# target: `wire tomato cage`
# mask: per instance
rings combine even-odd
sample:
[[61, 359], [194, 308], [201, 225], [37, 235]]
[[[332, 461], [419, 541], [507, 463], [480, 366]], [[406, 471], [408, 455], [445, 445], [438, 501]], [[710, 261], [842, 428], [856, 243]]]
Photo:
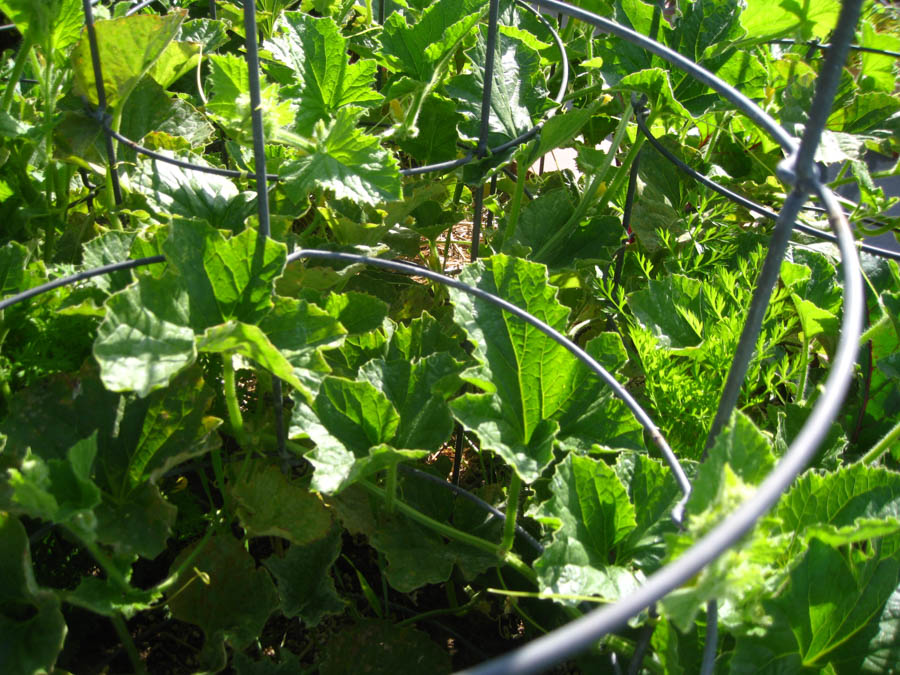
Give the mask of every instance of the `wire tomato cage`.
[[[887, 258], [900, 259], [900, 254], [857, 242], [834, 194], [822, 182], [813, 157], [820, 140], [849, 49], [863, 49], [851, 44], [863, 0], [844, 0], [830, 44], [809, 44], [826, 54], [801, 140], [795, 139], [749, 98], [693, 61], [654, 40], [603, 17], [560, 0], [517, 0], [518, 8], [534, 13], [549, 31], [561, 55], [561, 86], [553, 102], [561, 105], [569, 77], [565, 43], [540, 10], [588, 23], [598, 30], [646, 49], [715, 91], [780, 144], [785, 154], [776, 174], [791, 190], [778, 214], [719, 185], [678, 160], [657, 141], [642, 120], [643, 102], [633, 99], [636, 125], [656, 150], [683, 171], [711, 189], [776, 223], [708, 440], [707, 448], [732, 414], [791, 235], [796, 230], [837, 244], [843, 267], [844, 307], [838, 346], [823, 391], [806, 422], [779, 462], [750, 498], [678, 558], [649, 576], [639, 589], [614, 604], [605, 605], [509, 653], [465, 671], [481, 675], [538, 672], [585, 649], [685, 583], [738, 542], [771, 507], [811, 460], [838, 412], [853, 375], [862, 327], [865, 303], [857, 248]], [[93, 113], [105, 132], [107, 154], [116, 204], [122, 202], [113, 138], [149, 158], [216, 175], [255, 179], [259, 220], [258, 235], [262, 240], [270, 236], [268, 181], [278, 181], [278, 175], [266, 173], [255, 2], [243, 2], [246, 56], [249, 71], [255, 170], [251, 173], [197, 165], [157, 153], [112, 130], [106, 112], [106, 97], [92, 9], [100, 0], [82, 0], [99, 104]], [[692, 488], [688, 477], [652, 419], [614, 377], [573, 341], [510, 302], [453, 278], [407, 262], [325, 250], [300, 249], [289, 255], [286, 261], [319, 260], [371, 266], [440, 283], [489, 302], [539, 330], [563, 346], [609, 386], [634, 414], [672, 471], [683, 495], [671, 514], [677, 522]], [[488, 148], [487, 138], [500, 0], [488, 0], [488, 31], [479, 143], [459, 159], [400, 171], [403, 176], [450, 171], [471, 162], [513, 149], [540, 134], [542, 123], [501, 146]], [[163, 255], [125, 261], [87, 270], [41, 285], [0, 301], [0, 310], [51, 290], [92, 277], [167, 261]], [[810, 195], [818, 197], [828, 217], [831, 234], [795, 221]], [[702, 672], [713, 672], [716, 641], [716, 602], [707, 605], [707, 635]], [[280, 453], [286, 453], [280, 382], [275, 378], [274, 404]], [[474, 193], [473, 259], [477, 254], [483, 190]], [[504, 518], [502, 512], [449, 482], [440, 481], [445, 487], [472, 500], [497, 518]], [[627, 228], [637, 171], [631, 168], [624, 223]], [[153, 2], [133, 2], [127, 14], [135, 14]], [[518, 532], [537, 551], [542, 546], [522, 529]], [[639, 643], [636, 655], [647, 649]], [[215, 1], [209, 3], [214, 16]], [[423, 473], [408, 467], [411, 474]]]

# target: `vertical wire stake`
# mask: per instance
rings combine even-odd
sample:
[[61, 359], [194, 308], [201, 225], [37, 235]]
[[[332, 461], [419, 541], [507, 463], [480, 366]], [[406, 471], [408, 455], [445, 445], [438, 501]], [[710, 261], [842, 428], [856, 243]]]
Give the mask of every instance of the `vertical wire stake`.
[[[270, 214], [268, 197], [265, 150], [265, 142], [261, 104], [260, 79], [260, 69], [257, 39], [256, 9], [255, 2], [244, 2], [244, 18], [248, 72], [248, 82], [250, 91], [251, 115], [259, 224], [256, 250], [254, 254], [254, 262], [263, 258], [266, 241], [270, 235]], [[278, 451], [283, 463], [282, 470], [288, 470], [285, 431], [283, 421], [283, 398], [280, 378], [273, 377], [272, 395], [275, 411]]]
[[[92, 61], [92, 66], [95, 78], [99, 112], [100, 116], [106, 116], [107, 100], [103, 78], [101, 64], [92, 8], [90, 0], [83, 0], [83, 7]], [[123, 202], [117, 166], [117, 160], [112, 137], [108, 133], [104, 133], [106, 150], [115, 203], [119, 207]], [[107, 125], [104, 117], [102, 124]]]

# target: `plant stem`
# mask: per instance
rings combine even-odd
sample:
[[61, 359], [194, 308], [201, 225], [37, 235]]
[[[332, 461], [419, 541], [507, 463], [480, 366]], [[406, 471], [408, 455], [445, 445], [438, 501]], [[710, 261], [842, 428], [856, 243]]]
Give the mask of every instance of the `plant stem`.
[[143, 675], [147, 672], [146, 667], [141, 659], [131, 635], [121, 614], [117, 612], [110, 617], [112, 623], [121, 641], [137, 675]]
[[13, 68], [9, 76], [6, 88], [0, 101], [0, 110], [5, 113], [9, 112], [17, 85], [18, 85], [23, 73], [31, 51], [34, 44], [30, 34], [26, 33], [24, 37], [17, 53]]
[[476, 592], [468, 602], [460, 606], [431, 610], [403, 620], [396, 623], [397, 628], [413, 624], [419, 621], [445, 615], [461, 616], [475, 607], [476, 603], [481, 600], [482, 592]]
[[[495, 555], [516, 570], [532, 583], [537, 584], [537, 574], [516, 555], [510, 552], [504, 552], [495, 544], [440, 522], [420, 512], [401, 501], [395, 503], [397, 511], [424, 526], [441, 535], [467, 544]], [[371, 493], [382, 499], [385, 499], [385, 491], [366, 480], [361, 480], [357, 483]]]
[[241, 447], [247, 450], [246, 436], [245, 436], [243, 420], [236, 391], [235, 372], [230, 356], [223, 355], [222, 360], [223, 364], [224, 390], [227, 410], [229, 417], [229, 421], [233, 434]]
[[889, 450], [892, 444], [900, 438], [900, 421], [866, 453], [860, 460], [863, 464], [870, 464], [876, 461]]
[[527, 168], [521, 158], [517, 165], [517, 178], [515, 188], [510, 205], [505, 229], [503, 237], [503, 249], [508, 250], [509, 243], [512, 239], [515, 233], [523, 200], [525, 188]]
[[[537, 252], [533, 258], [537, 261], [542, 261], [557, 249], [560, 244], [568, 238], [577, 227], [593, 203], [595, 196], [604, 180], [614, 157], [623, 139], [632, 114], [632, 106], [630, 101], [626, 106], [616, 130], [609, 150], [602, 164], [591, 179], [574, 211], [570, 217], [557, 231]], [[618, 171], [614, 183], [620, 176], [627, 175], [631, 162], [634, 158], [631, 151], [628, 156], [631, 161], [626, 160]], [[639, 136], [636, 140], [632, 150], [642, 145], [643, 136]], [[608, 195], [612, 191], [607, 189], [603, 195]]]
[[385, 506], [388, 513], [394, 513], [395, 500], [397, 488], [397, 483], [398, 465], [395, 463], [388, 467], [385, 486]]
[[802, 347], [799, 377], [795, 399], [795, 403], [802, 405], [805, 400], [805, 393], [807, 382], [809, 366], [809, 359], [808, 357], [810, 345], [810, 341], [804, 336]]
[[505, 517], [503, 537], [501, 547], [502, 551], [508, 551], [512, 550], [514, 544], [515, 532], [519, 498], [523, 481], [516, 471], [512, 471], [507, 499], [507, 506]]
[[126, 592], [130, 591], [131, 587], [126, 579], [121, 573], [110, 558], [102, 551], [99, 546], [88, 538], [80, 533], [77, 528], [66, 526], [66, 529], [74, 535], [83, 547], [87, 550], [102, 569], [110, 581], [122, 590]]

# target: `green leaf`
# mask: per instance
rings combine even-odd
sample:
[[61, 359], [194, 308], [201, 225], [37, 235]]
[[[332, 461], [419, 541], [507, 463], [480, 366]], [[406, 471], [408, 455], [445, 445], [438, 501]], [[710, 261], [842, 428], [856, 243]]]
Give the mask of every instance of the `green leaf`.
[[648, 574], [660, 567], [665, 556], [665, 549], [662, 536], [676, 531], [677, 527], [670, 517], [672, 510], [682, 493], [669, 468], [659, 461], [635, 452], [624, 452], [619, 455], [615, 468], [616, 474], [627, 490], [628, 497], [634, 507], [635, 527], [619, 545], [623, 555], [632, 559], [637, 567]]
[[319, 123], [314, 136], [315, 151], [308, 156], [286, 164], [281, 171], [285, 193], [297, 204], [306, 199], [308, 194], [317, 190], [327, 190], [338, 199], [348, 199], [367, 204], [374, 205], [381, 201], [395, 200], [402, 198], [402, 189], [396, 160], [382, 147], [376, 137], [364, 134], [356, 126], [363, 112], [361, 108], [346, 105], [340, 109], [330, 124]]
[[629, 74], [620, 79], [614, 89], [618, 91], [636, 92], [647, 96], [651, 109], [660, 113], [681, 118], [690, 118], [691, 115], [681, 102], [677, 100], [673, 91], [672, 82], [668, 71], [656, 67]]
[[98, 328], [93, 353], [100, 366], [102, 381], [112, 391], [136, 391], [141, 397], [167, 385], [176, 374], [191, 364], [196, 358], [194, 331], [188, 326], [187, 296], [174, 275], [166, 273], [161, 279], [143, 276], [135, 283], [106, 300], [106, 317]]
[[263, 44], [276, 59], [290, 68], [298, 78], [296, 99], [298, 107], [295, 130], [302, 135], [310, 136], [317, 121], [330, 119], [341, 107], [353, 103], [359, 105], [373, 105], [383, 100], [382, 95], [375, 90], [376, 64], [374, 60], [361, 59], [350, 64], [346, 41], [334, 20], [329, 17], [318, 18], [299, 12], [285, 12], [282, 16], [279, 34]]
[[849, 675], [859, 673], [874, 675], [890, 672], [900, 660], [900, 585], [898, 585], [879, 612], [857, 633], [835, 651], [832, 661], [839, 675]]
[[[264, 569], [257, 568], [254, 560], [238, 540], [228, 534], [217, 534], [207, 540], [191, 566], [180, 575], [174, 588], [183, 589], [169, 598], [168, 605], [174, 618], [198, 625], [206, 636], [205, 653], [210, 656], [220, 655], [223, 668], [225, 655], [223, 641], [227, 640], [239, 650], [257, 638], [270, 615], [278, 607], [278, 595], [270, 576]], [[196, 545], [186, 548], [173, 562], [170, 573], [174, 573], [185, 558], [195, 550]], [[196, 569], [208, 575], [209, 583], [194, 578]]]
[[23, 285], [26, 278], [25, 272], [29, 257], [27, 249], [17, 242], [11, 241], [0, 248], [0, 295], [4, 296], [14, 294], [24, 290]]
[[[147, 196], [151, 204], [167, 216], [175, 215], [205, 221], [215, 228], [238, 232], [244, 229], [245, 220], [257, 211], [255, 193], [241, 192], [233, 182], [227, 178], [193, 170], [187, 170], [169, 163], [152, 160], [141, 160], [134, 175], [134, 188]], [[201, 166], [208, 165], [198, 158], [192, 158], [192, 162]], [[163, 155], [173, 157], [173, 153], [162, 151]]]
[[549, 487], [553, 497], [539, 506], [531, 515], [553, 529], [553, 540], [535, 564], [542, 590], [565, 595], [586, 595], [599, 594], [613, 600], [619, 597], [618, 590], [612, 596], [604, 595], [616, 589], [623, 591], [634, 590], [639, 584], [637, 579], [623, 568], [610, 568], [610, 556], [636, 526], [635, 511], [621, 482], [613, 469], [601, 460], [577, 456], [570, 453], [556, 467]]
[[97, 521], [96, 537], [99, 542], [109, 545], [118, 555], [125, 556], [139, 555], [147, 559], [154, 559], [166, 549], [166, 544], [176, 520], [177, 509], [161, 495], [157, 486], [147, 483], [143, 483], [120, 499], [105, 495], [102, 502], [95, 510]]
[[131, 588], [126, 592], [108, 579], [87, 576], [82, 577], [77, 587], [65, 596], [66, 602], [103, 616], [113, 617], [122, 615], [126, 618], [130, 618], [139, 612], [147, 610], [152, 608], [152, 603], [160, 599], [161, 593], [150, 590]]
[[438, 353], [413, 361], [403, 360], [389, 361], [374, 359], [365, 364], [360, 372], [360, 376], [386, 395], [399, 414], [400, 420], [392, 443], [403, 448], [436, 450], [449, 438], [453, 428], [453, 418], [445, 401], [458, 390], [462, 384], [457, 375], [464, 367], [446, 353]]
[[197, 67], [201, 57], [201, 45], [194, 42], [178, 41], [172, 41], [167, 46], [165, 50], [155, 62], [148, 71], [148, 75], [162, 87], [167, 88], [188, 73]]
[[[214, 54], [208, 59], [211, 67], [210, 77], [212, 96], [205, 108], [212, 118], [221, 124], [241, 142], [252, 142], [252, 129], [248, 65], [244, 58], [235, 54]], [[280, 100], [278, 84], [266, 84], [265, 78], [261, 75], [261, 104], [265, 138], [271, 141], [278, 130], [290, 127], [294, 120], [294, 113], [289, 102]]]
[[786, 615], [799, 647], [803, 665], [823, 667], [831, 658], [830, 653], [861, 630], [878, 615], [900, 581], [900, 561], [894, 558], [882, 559], [877, 556], [863, 561], [848, 561], [841, 552], [814, 538], [809, 543], [809, 548], [801, 563], [790, 573], [790, 583], [784, 593], [774, 602]]
[[417, 121], [418, 132], [415, 136], [398, 139], [398, 143], [403, 151], [414, 157], [423, 164], [429, 164], [453, 160], [458, 156], [457, 144], [458, 139], [457, 126], [460, 119], [455, 102], [436, 95], [430, 95], [424, 99]]
[[[540, 74], [540, 56], [518, 39], [499, 33], [495, 53], [496, 67], [493, 74], [488, 136], [488, 145], [492, 147], [510, 141], [532, 128], [546, 104], [546, 92]], [[447, 85], [447, 92], [456, 102], [458, 111], [463, 115], [465, 121], [459, 126], [461, 134], [471, 140], [478, 140], [481, 122], [481, 104], [484, 85], [484, 66], [487, 53], [486, 30], [479, 33], [475, 46], [467, 53], [473, 64], [473, 72], [452, 78]]]
[[45, 56], [60, 60], [60, 56], [53, 51], [63, 51], [77, 40], [84, 24], [83, 5], [79, 0], [0, 0], [0, 9], [16, 26], [20, 33], [45, 49]]
[[628, 304], [638, 321], [656, 337], [662, 347], [672, 349], [684, 349], [698, 346], [703, 339], [682, 313], [673, 310], [673, 306], [689, 310], [697, 317], [703, 317], [702, 303], [703, 299], [701, 282], [682, 275], [674, 274], [658, 281], [651, 278], [647, 287], [628, 296]]
[[197, 332], [232, 319], [251, 324], [258, 323], [272, 306], [273, 281], [283, 272], [287, 253], [285, 245], [266, 238], [261, 248], [258, 233], [250, 229], [226, 239], [219, 230], [202, 222], [177, 220], [171, 225], [170, 235], [163, 246], [168, 262], [178, 273], [188, 292], [190, 304], [190, 326]]
[[[112, 20], [96, 22], [95, 26], [107, 103], [110, 108], [116, 108], [123, 103], [176, 36], [187, 13], [183, 10], [175, 10], [163, 16], [141, 14]], [[74, 94], [88, 98], [93, 105], [98, 105], [96, 81], [92, 65], [89, 41], [86, 32], [76, 46], [71, 56], [71, 62], [74, 73]]]
[[751, 39], [783, 37], [796, 37], [802, 40], [808, 40], [812, 38], [825, 39], [836, 24], [840, 6], [830, 0], [777, 0], [776, 4], [768, 0], [748, 0], [745, 8], [740, 17], [741, 24]]
[[290, 363], [268, 339], [260, 327], [233, 321], [224, 324], [210, 328], [197, 340], [197, 348], [199, 352], [220, 353], [227, 357], [237, 354], [253, 360], [262, 367], [300, 391], [308, 394], [304, 385], [296, 376]]
[[793, 292], [791, 298], [797, 311], [805, 338], [809, 340], [823, 335], [832, 336], [838, 333], [840, 324], [839, 318], [832, 313], [819, 307], [812, 302], [801, 298]]
[[[482, 364], [464, 372], [461, 377], [488, 392], [483, 394], [467, 394], [454, 400], [450, 406], [458, 420], [478, 434], [483, 448], [498, 452], [526, 482], [532, 482], [552, 460], [552, 444], [556, 436], [588, 448], [594, 443], [604, 444], [629, 435], [634, 430], [617, 403], [612, 403], [601, 384], [595, 381], [591, 372], [563, 347], [537, 329], [491, 304], [451, 288], [455, 315], [474, 345], [474, 356]], [[556, 300], [556, 289], [549, 284], [545, 266], [498, 254], [468, 267], [460, 275], [463, 281], [504, 298], [560, 331], [566, 331], [569, 310]], [[606, 364], [614, 369], [624, 363], [624, 349], [617, 338], [603, 338], [594, 345], [612, 356]], [[610, 436], [606, 437], [601, 429], [611, 419]]]
[[97, 433], [76, 443], [66, 452], [66, 460], [54, 459], [44, 460], [28, 451], [20, 469], [9, 469], [9, 482], [13, 490], [13, 501], [21, 511], [31, 516], [59, 524], [67, 523], [81, 530], [92, 531], [96, 523], [92, 510], [101, 502], [101, 492], [90, 476], [97, 451]]
[[[109, 487], [116, 495], [123, 495], [144, 481], [157, 482], [167, 471], [190, 458], [205, 454], [218, 440], [212, 433], [221, 423], [221, 419], [205, 414], [215, 398], [215, 392], [203, 381], [201, 368], [195, 366], [181, 373], [172, 380], [171, 386], [148, 397], [146, 410], [140, 422], [140, 431], [134, 447], [127, 454], [127, 463], [120, 483], [120, 489], [111, 481]], [[102, 454], [98, 459], [101, 463], [105, 460]], [[111, 478], [115, 473], [107, 473]]]
[[[851, 534], [858, 528], [862, 528], [873, 521], [900, 521], [900, 474], [881, 467], [869, 467], [858, 462], [829, 473], [806, 472], [780, 500], [775, 514], [782, 521], [782, 532], [790, 537], [791, 543], [789, 553], [794, 554], [803, 548], [816, 531], [831, 531], [836, 536], [842, 532]], [[893, 547], [900, 549], [900, 537], [895, 536]]]
[[[130, 258], [130, 251], [135, 238], [134, 233], [117, 231], [108, 231], [84, 244], [82, 256], [83, 265], [89, 269], [123, 261]], [[124, 270], [95, 277], [89, 282], [108, 293], [120, 291], [133, 281], [131, 271]]]
[[0, 661], [4, 666], [4, 672], [10, 675], [32, 675], [36, 672], [52, 672], [58, 655], [61, 651], [67, 630], [58, 596], [52, 591], [39, 588], [35, 580], [28, 537], [25, 529], [19, 520], [10, 514], [0, 511], [0, 576], [3, 580], [0, 590]]
[[299, 657], [283, 647], [279, 652], [279, 662], [276, 664], [264, 657], [259, 661], [252, 661], [250, 657], [240, 652], [233, 654], [232, 666], [237, 675], [293, 675], [301, 671], [302, 667]]
[[450, 658], [446, 651], [433, 642], [425, 633], [409, 627], [399, 627], [390, 621], [368, 620], [341, 631], [328, 642], [319, 669], [322, 675], [341, 675], [359, 670], [361, 664], [365, 664], [365, 670], [372, 675], [421, 672], [440, 674], [451, 672]]
[[747, 485], [757, 485], [762, 482], [774, 466], [776, 461], [772, 448], [772, 441], [762, 433], [744, 413], [736, 411], [727, 427], [717, 436], [705, 462], [701, 465], [693, 482], [693, 490], [687, 504], [687, 513], [694, 515], [699, 514], [710, 507], [722, 490], [724, 477], [723, 472], [726, 464]]
[[[892, 56], [883, 54], [863, 52], [861, 56], [861, 74], [878, 89], [889, 94], [894, 92], [896, 79], [895, 68], [896, 59]], [[877, 32], [871, 22], [865, 21], [860, 24], [861, 38], [859, 45], [870, 48], [891, 51], [900, 51], [900, 38], [887, 32]]]
[[429, 83], [446, 60], [472, 31], [486, 8], [479, 0], [440, 0], [431, 4], [417, 21], [411, 27], [403, 14], [394, 11], [385, 22], [381, 40], [384, 53], [395, 65], [420, 82]]
[[316, 442], [316, 448], [305, 455], [315, 468], [312, 484], [313, 489], [328, 494], [336, 493], [358, 479], [394, 464], [428, 455], [427, 450], [398, 450], [386, 445], [395, 438], [400, 422], [400, 417], [390, 400], [370, 383], [329, 376], [324, 379], [311, 408], [298, 400], [293, 411], [289, 434], [290, 438], [307, 437]]
[[330, 527], [325, 536], [301, 545], [291, 545], [284, 557], [270, 556], [262, 562], [276, 580], [282, 613], [290, 618], [299, 616], [306, 626], [315, 627], [325, 616], [341, 613], [346, 605], [337, 592], [330, 572], [341, 550], [341, 527]]
[[382, 323], [388, 312], [388, 305], [370, 294], [355, 292], [330, 293], [327, 297], [323, 308], [343, 325], [350, 334], [367, 332], [381, 327]]
[[281, 354], [292, 366], [295, 377], [305, 385], [304, 389], [314, 394], [318, 389], [323, 375], [331, 371], [322, 354], [323, 349], [336, 348], [343, 344], [347, 330], [333, 314], [303, 300], [276, 297], [274, 309], [260, 322], [260, 328]]
[[321, 500], [306, 489], [294, 484], [274, 465], [252, 467], [250, 476], [231, 485], [231, 493], [236, 503], [236, 512], [248, 536], [256, 537], [267, 536], [277, 536], [287, 539], [299, 548], [325, 537], [331, 527], [331, 516]]

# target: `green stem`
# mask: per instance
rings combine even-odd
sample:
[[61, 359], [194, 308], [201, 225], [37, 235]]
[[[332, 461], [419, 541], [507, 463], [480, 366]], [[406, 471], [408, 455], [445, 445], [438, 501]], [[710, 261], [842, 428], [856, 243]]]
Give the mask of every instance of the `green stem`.
[[715, 126], [707, 144], [704, 162], [710, 163], [714, 147], [717, 142], [723, 127], [730, 122], [732, 115], [730, 111], [723, 114], [722, 122], [718, 125]]
[[870, 464], [876, 461], [889, 450], [892, 444], [900, 438], [900, 422], [899, 422], [880, 440], [862, 457], [860, 461], [865, 464]]
[[518, 505], [522, 484], [522, 480], [518, 473], [513, 471], [511, 476], [507, 499], [507, 505], [503, 536], [501, 547], [503, 551], [508, 551], [512, 550], [514, 543]]
[[385, 506], [388, 513], [393, 513], [396, 499], [398, 468], [398, 464], [395, 463], [388, 467], [385, 486]]
[[[395, 505], [398, 511], [412, 520], [445, 537], [456, 540], [495, 555], [516, 570], [532, 583], [537, 584], [537, 577], [535, 572], [517, 556], [510, 552], [504, 552], [494, 543], [457, 529], [451, 526], [436, 520], [420, 512], [401, 501], [397, 501]], [[385, 491], [366, 480], [361, 480], [357, 483], [371, 493], [382, 499], [385, 499]]]
[[82, 536], [77, 529], [67, 526], [66, 529], [70, 532], [78, 539], [80, 543], [91, 555], [98, 564], [103, 570], [109, 580], [121, 590], [129, 593], [132, 589], [128, 582], [118, 569], [113, 562], [100, 548], [97, 544], [92, 541], [86, 536]]
[[145, 664], [141, 659], [131, 635], [128, 630], [121, 613], [116, 612], [110, 618], [112, 623], [123, 645], [136, 674], [143, 675], [147, 672]]
[[240, 446], [244, 449], [248, 449], [244, 429], [244, 425], [236, 390], [235, 375], [235, 371], [230, 356], [223, 355], [222, 360], [223, 364], [224, 390], [227, 410], [229, 417], [229, 422], [233, 433]]
[[[537, 262], [544, 259], [572, 234], [593, 203], [595, 196], [605, 179], [614, 157], [624, 137], [633, 111], [632, 105], [628, 102], [617, 127], [611, 146], [602, 164], [591, 179], [573, 213], [563, 226], [541, 247], [533, 257]], [[630, 167], [630, 162], [626, 162], [618, 169], [616, 180], [623, 174], [627, 175]], [[643, 137], [639, 136], [632, 149], [640, 146]], [[605, 190], [604, 195], [609, 194], [610, 190]]]
[[215, 527], [210, 527], [188, 556], [182, 561], [178, 568], [165, 579], [153, 588], [153, 592], [165, 593], [176, 584], [185, 570], [192, 566], [194, 561], [203, 550], [207, 542], [215, 530]]
[[805, 401], [805, 392], [807, 384], [809, 365], [809, 359], [808, 357], [810, 345], [810, 341], [804, 336], [802, 347], [800, 366], [800, 370], [795, 401], [798, 405], [802, 405]]
[[608, 85], [604, 83], [593, 85], [573, 91], [566, 95], [562, 100], [563, 104], [581, 97], [590, 95], [608, 89]]
[[24, 71], [25, 66], [28, 61], [34, 42], [30, 35], [27, 32], [23, 39], [16, 57], [6, 88], [0, 101], [0, 110], [5, 113], [9, 112], [17, 85], [18, 85]]
[[509, 244], [515, 234], [524, 195], [527, 171], [527, 168], [521, 158], [517, 165], [517, 179], [508, 214], [506, 226], [503, 238], [503, 249], [508, 250]]
[[473, 608], [481, 599], [482, 593], [479, 591], [473, 595], [469, 601], [463, 605], [454, 607], [431, 610], [409, 618], [396, 623], [395, 627], [401, 627], [413, 624], [419, 621], [445, 615], [450, 615], [459, 616], [463, 615]]

